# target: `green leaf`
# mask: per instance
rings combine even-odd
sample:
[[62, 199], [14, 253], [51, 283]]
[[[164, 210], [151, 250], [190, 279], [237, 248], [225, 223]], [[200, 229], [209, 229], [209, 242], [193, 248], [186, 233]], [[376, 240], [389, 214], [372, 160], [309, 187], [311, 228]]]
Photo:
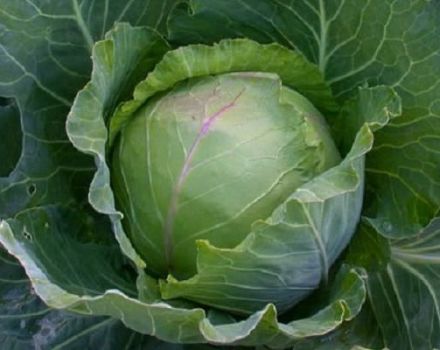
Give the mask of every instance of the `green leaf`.
[[[117, 245], [100, 241], [94, 242], [88, 239], [87, 225], [79, 225], [87, 213], [53, 207], [31, 209], [20, 216], [19, 219], [1, 222], [0, 231], [0, 241], [11, 254], [18, 257], [32, 283], [36, 293], [50, 306], [54, 308], [70, 309], [79, 313], [111, 316], [122, 320], [133, 329], [139, 332], [156, 335], [159, 337], [183, 341], [199, 340], [201, 335], [197, 336], [197, 324], [203, 316], [203, 310], [199, 309], [190, 310], [174, 309], [163, 303], [156, 303], [149, 306], [129, 296], [136, 296], [135, 276], [130, 271], [131, 267], [126, 265]], [[177, 324], [183, 329], [179, 332], [166, 326], [169, 322]], [[156, 330], [156, 323], [163, 325]]]
[[30, 282], [20, 264], [2, 249], [0, 250], [0, 341], [5, 349], [27, 350], [33, 348], [45, 350], [54, 349], [73, 349], [89, 347], [112, 350], [126, 347], [132, 349], [154, 350], [160, 347], [165, 350], [183, 349], [181, 345], [164, 344], [155, 338], [136, 333], [125, 327], [119, 320], [103, 317], [97, 317], [85, 316], [51, 309], [43, 303], [33, 290]]
[[340, 327], [333, 332], [323, 337], [316, 339], [306, 339], [298, 343], [294, 348], [294, 350], [335, 350], [363, 350], [374, 349], [376, 350], [384, 348], [383, 340], [381, 332], [369, 303], [368, 302], [364, 304], [361, 312], [353, 320], [346, 322]]
[[372, 130], [379, 133], [383, 126], [389, 124], [395, 118], [401, 116], [402, 110], [401, 99], [394, 89], [384, 86], [378, 86], [371, 88], [366, 88], [362, 87], [358, 88], [358, 94], [352, 98], [347, 100], [337, 115], [332, 121], [331, 125], [336, 142], [340, 151], [344, 154], [348, 152], [355, 138], [356, 134], [365, 122], [369, 123]]
[[[308, 318], [286, 324], [278, 323], [274, 306], [269, 306], [243, 321], [230, 320], [227, 324], [213, 324], [205, 315], [205, 311], [198, 308], [190, 309], [174, 308], [161, 301], [148, 304], [124, 294], [123, 290], [130, 294], [129, 276], [123, 279], [121, 260], [116, 251], [110, 250], [105, 242], [89, 242], [83, 227], [75, 227], [74, 223], [80, 222], [78, 214], [70, 210], [54, 207], [32, 209], [18, 219], [0, 223], [0, 241], [13, 255], [17, 256], [31, 280], [36, 293], [50, 306], [58, 308], [69, 309], [83, 314], [106, 315], [122, 320], [126, 326], [140, 333], [151, 334], [163, 340], [182, 343], [189, 342], [203, 343], [208, 341], [217, 344], [256, 345], [267, 344], [271, 346], [284, 347], [306, 336], [317, 336], [331, 331], [345, 319], [351, 319], [358, 311], [365, 297], [364, 281], [355, 270], [343, 270], [330, 290], [325, 292], [328, 306]], [[59, 268], [66, 265], [66, 271]], [[52, 257], [47, 261], [48, 254]]]
[[[16, 237], [23, 251], [32, 251], [31, 255], [34, 263], [44, 268], [51, 276], [58, 286], [78, 295], [99, 295], [112, 287], [132, 296], [137, 295], [134, 279], [135, 274], [130, 267], [126, 267], [118, 246], [115, 241], [109, 241], [107, 234], [110, 227], [104, 219], [100, 221], [102, 232], [97, 231], [91, 224], [99, 223], [87, 212], [76, 210], [60, 209], [56, 207], [40, 207], [27, 210], [7, 222], [2, 222], [5, 227], [9, 226], [19, 233]], [[59, 300], [44, 300], [50, 305], [56, 307]], [[32, 276], [28, 276], [35, 285], [43, 282], [33, 280]], [[72, 225], [75, 221], [76, 225]]]
[[376, 233], [374, 229], [364, 221], [359, 226], [354, 238], [350, 243], [347, 256], [346, 257], [346, 262], [355, 266], [360, 266], [364, 268], [369, 272], [375, 272], [383, 270], [388, 265], [391, 253], [390, 250], [390, 246], [388, 240], [382, 236]]
[[[426, 350], [440, 347], [440, 237], [440, 218], [436, 218], [421, 234], [410, 238], [399, 240], [390, 240], [389, 244], [391, 253], [389, 263], [379, 270], [375, 269], [371, 272], [368, 282], [369, 296], [376, 316], [384, 336], [386, 345], [391, 349]], [[377, 233], [370, 227], [368, 240], [372, 240]]]
[[95, 156], [97, 171], [90, 186], [89, 201], [97, 211], [109, 215], [113, 223], [116, 236], [123, 250], [138, 266], [143, 267], [144, 263], [137, 254], [123, 231], [120, 220], [122, 215], [115, 209], [114, 198], [110, 185], [110, 176], [108, 167], [106, 163], [106, 154], [107, 132], [106, 123], [109, 116], [117, 105], [134, 87], [157, 62], [168, 49], [166, 42], [152, 30], [142, 27], [134, 28], [126, 24], [119, 24], [108, 34], [106, 39], [97, 43], [94, 48], [92, 58], [94, 62], [94, 68], [91, 81], [77, 96], [67, 120], [67, 130], [70, 140], [79, 150]]
[[[66, 136], [65, 121], [73, 98], [89, 79], [91, 68], [90, 51], [94, 41], [103, 38], [105, 32], [112, 27], [115, 21], [127, 21], [137, 24], [148, 25], [161, 31], [165, 30], [166, 15], [176, 0], [154, 0], [150, 1], [136, 0], [124, 2], [101, 0], [91, 1], [67, 0], [62, 2], [55, 0], [19, 1], [11, 0], [2, 0], [0, 6], [0, 96], [14, 99], [21, 116], [23, 135], [23, 147], [22, 154], [15, 170], [6, 178], [0, 178], [0, 217], [5, 218], [27, 208], [48, 203], [65, 203], [86, 198], [88, 184], [95, 168], [92, 159], [74, 149]], [[1, 172], [0, 176], [6, 176], [6, 170]], [[11, 156], [14, 151], [11, 144]], [[12, 128], [9, 135], [13, 135]]]
[[0, 340], [4, 346], [8, 348], [27, 349], [32, 346], [32, 336], [39, 330], [39, 321], [47, 315], [50, 311], [32, 290], [30, 283], [20, 264], [0, 247], [0, 335]]
[[440, 136], [440, 103], [439, 62], [440, 8], [436, 1], [416, 0], [325, 1], [321, 0], [262, 0], [257, 2], [252, 0], [234, 1], [190, 0], [177, 6], [170, 17], [170, 36], [177, 45], [184, 43], [211, 43], [227, 37], [244, 37], [263, 42], [277, 42], [288, 47], [295, 48], [319, 66], [331, 88], [341, 102], [356, 93], [357, 87], [367, 84], [373, 86], [384, 84], [394, 87], [403, 100], [403, 116], [382, 130], [377, 135], [374, 149], [366, 160], [368, 200], [364, 210], [377, 230], [391, 237], [409, 236], [424, 228], [440, 208], [440, 185], [437, 166], [440, 162], [440, 154], [436, 151]]

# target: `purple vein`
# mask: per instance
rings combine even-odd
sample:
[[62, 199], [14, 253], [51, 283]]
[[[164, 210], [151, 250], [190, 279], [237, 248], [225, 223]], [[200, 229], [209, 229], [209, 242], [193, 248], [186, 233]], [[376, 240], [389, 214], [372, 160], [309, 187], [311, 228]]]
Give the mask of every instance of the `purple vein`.
[[216, 121], [235, 105], [237, 101], [244, 91], [244, 88], [231, 102], [221, 108], [210, 116], [204, 119], [195, 139], [190, 148], [186, 156], [180, 173], [172, 193], [164, 227], [164, 238], [165, 256], [168, 268], [169, 270], [171, 267], [171, 261], [173, 250], [173, 236], [174, 223], [177, 212], [178, 200], [181, 191], [191, 169], [192, 161], [199, 145], [202, 140], [209, 132]]

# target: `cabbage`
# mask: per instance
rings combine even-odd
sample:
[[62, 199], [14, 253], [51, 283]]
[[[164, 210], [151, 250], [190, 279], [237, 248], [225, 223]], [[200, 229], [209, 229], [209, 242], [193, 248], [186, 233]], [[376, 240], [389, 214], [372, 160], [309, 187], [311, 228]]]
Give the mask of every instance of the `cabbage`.
[[439, 140], [440, 9], [436, 1], [287, 1], [281, 0], [87, 1], [56, 2], [51, 0], [18, 2], [6, 0], [0, 6], [0, 134], [4, 145], [0, 152], [0, 337], [4, 348], [199, 349], [239, 347], [313, 349], [430, 349], [440, 347], [439, 211], [440, 207]]

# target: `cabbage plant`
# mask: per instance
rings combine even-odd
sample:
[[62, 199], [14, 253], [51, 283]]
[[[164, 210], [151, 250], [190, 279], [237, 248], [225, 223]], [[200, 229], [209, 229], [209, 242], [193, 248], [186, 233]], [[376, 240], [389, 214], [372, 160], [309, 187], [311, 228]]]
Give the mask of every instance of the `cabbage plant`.
[[439, 147], [440, 6], [436, 1], [206, 0], [109, 1], [5, 1], [0, 6], [0, 132], [3, 138], [0, 168], [0, 311], [0, 338], [7, 349], [203, 349], [252, 347], [258, 349], [432, 349], [440, 346], [440, 281], [439, 258], [440, 156]]

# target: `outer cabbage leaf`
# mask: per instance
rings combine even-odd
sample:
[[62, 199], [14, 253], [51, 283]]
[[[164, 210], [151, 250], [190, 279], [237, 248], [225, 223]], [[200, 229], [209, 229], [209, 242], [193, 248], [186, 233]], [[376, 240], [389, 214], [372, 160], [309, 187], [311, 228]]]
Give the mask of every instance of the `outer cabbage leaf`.
[[[125, 321], [130, 323], [135, 330], [153, 334], [152, 328], [148, 329], [148, 322], [142, 325], [141, 320], [149, 317], [149, 312], [139, 307], [140, 302], [128, 296], [136, 296], [136, 281], [124, 272], [124, 261], [117, 245], [108, 245], [84, 241], [87, 234], [83, 231], [86, 227], [77, 226], [73, 232], [69, 232], [79, 218], [78, 214], [69, 210], [52, 207], [50, 208], [38, 208], [21, 215], [17, 221], [2, 222], [1, 232], [2, 242], [12, 254], [18, 257], [32, 283], [36, 293], [50, 306], [54, 308], [69, 308], [84, 314], [90, 314], [111, 315], [117, 318], [131, 314]], [[175, 311], [173, 317], [167, 312], [171, 308], [164, 304], [153, 305], [153, 310], [159, 310], [160, 317], [165, 324], [170, 322], [188, 327], [194, 317], [194, 312], [182, 310], [182, 312]], [[175, 333], [175, 328], [171, 329], [165, 326], [161, 332]], [[20, 236], [13, 238], [11, 229]], [[202, 310], [196, 310], [195, 314], [202, 312]], [[84, 258], [90, 259], [85, 263]], [[191, 338], [187, 332], [185, 336]], [[10, 240], [11, 245], [5, 241]], [[126, 310], [121, 315], [121, 310]], [[58, 225], [61, 221], [63, 226]]]
[[[0, 291], [1, 295], [0, 314], [0, 340], [4, 346], [10, 348], [25, 349], [30, 347], [32, 343], [32, 339], [34, 335], [38, 337], [39, 331], [39, 320], [45, 317], [51, 310], [33, 293], [28, 279], [19, 263], [2, 249], [0, 249]], [[23, 331], [26, 327], [28, 329], [26, 336]]]
[[26, 350], [32, 348], [44, 350], [55, 349], [75, 349], [83, 347], [90, 347], [104, 349], [117, 349], [126, 347], [132, 349], [157, 349], [160, 345], [165, 350], [184, 349], [179, 345], [165, 345], [155, 338], [142, 335], [127, 328], [119, 320], [106, 317], [91, 317], [52, 309], [43, 302], [34, 291], [28, 278], [19, 262], [6, 253], [3, 249], [0, 249], [0, 292], [1, 296], [0, 313], [0, 340], [4, 349]]
[[[65, 122], [72, 101], [78, 91], [89, 80], [91, 67], [90, 51], [94, 41], [99, 40], [115, 21], [128, 21], [150, 26], [161, 31], [165, 30], [165, 20], [174, 0], [154, 0], [150, 1], [136, 0], [125, 2], [111, 2], [104, 0], [87, 1], [71, 0], [67, 1], [47, 0], [26, 1], [2, 0], [0, 6], [0, 96], [2, 102], [5, 97], [12, 100], [20, 114], [23, 139], [23, 150], [14, 171], [0, 172], [0, 219], [12, 216], [21, 210], [45, 203], [66, 203], [86, 196], [87, 186], [94, 168], [90, 157], [82, 154], [73, 148], [66, 135]], [[1, 149], [8, 150], [8, 157], [12, 155], [16, 141]], [[9, 136], [14, 135], [11, 128]], [[16, 166], [14, 161], [9, 167]], [[10, 140], [1, 138], [5, 142]]]
[[[368, 286], [369, 296], [376, 317], [385, 339], [385, 344], [391, 349], [431, 349], [440, 347], [440, 293], [439, 277], [440, 245], [440, 219], [436, 218], [420, 235], [411, 238], [387, 241], [379, 235], [368, 222], [364, 222], [350, 249], [350, 260], [358, 265], [364, 266], [369, 272]], [[372, 250], [376, 253], [372, 257], [359, 259], [359, 252], [365, 249]]]
[[133, 28], [125, 24], [116, 25], [114, 30], [108, 33], [107, 39], [99, 42], [95, 46], [93, 52], [94, 67], [91, 82], [78, 94], [67, 120], [67, 131], [70, 139], [76, 147], [84, 152], [95, 156], [97, 168], [98, 169], [90, 186], [89, 200], [93, 207], [99, 212], [109, 215], [113, 223], [116, 236], [121, 245], [123, 251], [141, 268], [145, 265], [133, 248], [122, 229], [121, 222], [121, 214], [115, 210], [114, 197], [111, 190], [109, 169], [106, 163], [106, 151], [107, 133], [106, 122], [111, 112], [127, 91], [131, 91], [136, 83], [144, 76], [145, 72], [152, 68], [162, 56], [168, 47], [165, 41], [153, 31], [147, 28]]
[[[50, 307], [68, 309], [85, 314], [108, 315], [123, 321], [125, 325], [140, 333], [149, 334], [168, 341], [184, 343], [189, 342], [201, 343], [208, 341], [215, 343], [257, 345], [267, 343], [273, 346], [283, 347], [303, 337], [325, 333], [339, 325], [343, 319], [354, 317], [365, 296], [364, 283], [358, 273], [352, 270], [342, 272], [328, 294], [328, 306], [309, 318], [282, 325], [276, 319], [276, 311], [273, 306], [269, 306], [245, 320], [226, 324], [215, 325], [207, 318], [204, 310], [198, 308], [186, 309], [173, 307], [160, 301], [143, 302], [135, 298], [136, 286], [128, 271], [124, 272], [124, 259], [118, 253], [118, 248], [112, 243], [88, 241], [87, 226], [75, 226], [80, 216], [73, 211], [56, 207], [48, 207], [31, 210], [19, 216], [17, 220], [3, 221], [0, 228], [1, 241], [8, 251], [19, 259], [31, 281], [36, 292]], [[266, 339], [269, 334], [272, 339]]]
[[372, 349], [376, 350], [383, 349], [384, 346], [382, 334], [370, 305], [367, 301], [362, 308], [362, 311], [352, 320], [343, 324], [343, 325], [325, 336], [315, 339], [306, 339], [297, 343], [294, 348], [294, 350], [335, 350], [365, 350]]

